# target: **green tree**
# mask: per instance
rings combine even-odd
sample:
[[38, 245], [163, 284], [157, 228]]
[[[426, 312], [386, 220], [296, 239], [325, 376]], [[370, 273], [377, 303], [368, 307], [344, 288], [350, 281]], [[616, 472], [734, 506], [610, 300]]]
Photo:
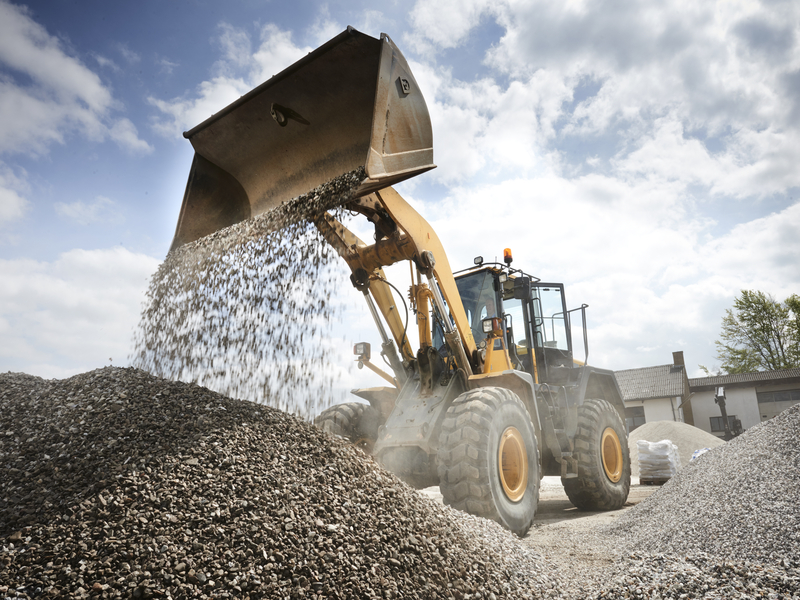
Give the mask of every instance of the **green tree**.
[[742, 290], [741, 295], [735, 298], [733, 308], [727, 309], [722, 321], [721, 340], [716, 342], [718, 352], [717, 357], [721, 362], [721, 369], [728, 374], [749, 372], [760, 370], [776, 370], [800, 367], [800, 297], [794, 294], [783, 302], [776, 301], [771, 295], [758, 291]]

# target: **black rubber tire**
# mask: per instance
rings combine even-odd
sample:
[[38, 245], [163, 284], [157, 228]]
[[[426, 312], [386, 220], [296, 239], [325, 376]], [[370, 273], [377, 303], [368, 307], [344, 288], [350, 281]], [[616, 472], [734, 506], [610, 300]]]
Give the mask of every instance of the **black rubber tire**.
[[[448, 409], [443, 422], [437, 458], [440, 488], [445, 504], [468, 513], [494, 520], [521, 537], [525, 536], [532, 525], [538, 502], [540, 485], [540, 465], [535, 433], [528, 411], [517, 395], [503, 388], [484, 387], [468, 391], [460, 395]], [[509, 428], [514, 428], [519, 432], [520, 448], [524, 443], [524, 451], [527, 458], [527, 481], [520, 479], [519, 486], [521, 497], [513, 502], [506, 493], [500, 475], [500, 458], [499, 454], [501, 438]]]
[[[608, 401], [601, 399], [588, 399], [578, 409], [578, 427], [574, 442], [574, 447], [578, 462], [578, 478], [562, 479], [562, 483], [569, 499], [579, 510], [594, 511], [617, 510], [625, 504], [630, 490], [631, 468], [626, 429], [618, 412]], [[620, 445], [622, 463], [618, 481], [611, 481], [604, 468], [602, 451], [603, 432], [610, 427], [616, 435]]]
[[315, 419], [315, 425], [328, 433], [348, 440], [358, 447], [367, 452], [371, 452], [376, 440], [380, 424], [378, 411], [370, 405], [356, 402], [350, 402], [333, 406], [321, 412]]

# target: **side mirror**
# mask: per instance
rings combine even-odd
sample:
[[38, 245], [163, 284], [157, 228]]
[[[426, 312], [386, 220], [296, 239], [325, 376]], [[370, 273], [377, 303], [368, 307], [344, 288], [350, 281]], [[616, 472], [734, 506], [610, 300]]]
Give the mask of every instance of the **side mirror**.
[[520, 276], [514, 279], [514, 299], [529, 300], [531, 296], [531, 282], [529, 277]]

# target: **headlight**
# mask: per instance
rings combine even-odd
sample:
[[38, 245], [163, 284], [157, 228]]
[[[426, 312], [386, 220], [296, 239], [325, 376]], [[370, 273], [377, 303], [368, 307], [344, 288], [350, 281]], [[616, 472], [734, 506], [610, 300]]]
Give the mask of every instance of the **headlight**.
[[483, 333], [488, 335], [491, 334], [498, 336], [502, 333], [502, 324], [501, 326], [502, 319], [497, 317], [487, 318], [482, 321], [482, 327]]
[[354, 345], [354, 355], [358, 356], [364, 360], [369, 360], [370, 356], [371, 348], [369, 343], [365, 342], [359, 342]]

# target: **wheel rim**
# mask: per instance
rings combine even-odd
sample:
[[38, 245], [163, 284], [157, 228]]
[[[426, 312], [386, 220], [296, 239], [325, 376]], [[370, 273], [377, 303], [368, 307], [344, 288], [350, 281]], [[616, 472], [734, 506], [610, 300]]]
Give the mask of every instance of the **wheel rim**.
[[500, 440], [498, 455], [498, 459], [500, 480], [505, 494], [512, 502], [518, 502], [524, 495], [527, 487], [528, 471], [528, 465], [527, 452], [522, 434], [514, 427], [508, 427], [503, 433]]
[[616, 432], [613, 428], [609, 427], [603, 431], [601, 442], [601, 448], [602, 460], [605, 473], [609, 480], [615, 483], [619, 482], [622, 476], [623, 464], [622, 447], [618, 436]]

